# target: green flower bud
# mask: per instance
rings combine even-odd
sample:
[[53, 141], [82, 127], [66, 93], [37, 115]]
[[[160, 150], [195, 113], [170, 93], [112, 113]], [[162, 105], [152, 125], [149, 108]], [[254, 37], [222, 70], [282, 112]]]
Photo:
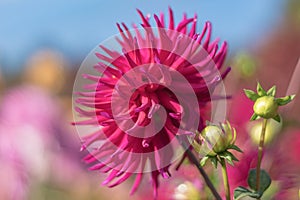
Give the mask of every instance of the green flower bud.
[[273, 118], [276, 116], [277, 116], [278, 105], [276, 102], [274, 97], [270, 96], [265, 96], [258, 98], [255, 102], [255, 103], [253, 107], [255, 114], [261, 117], [266, 119]]
[[266, 119], [268, 119], [273, 118], [275, 121], [280, 122], [280, 117], [278, 113], [277, 112], [279, 106], [282, 106], [287, 104], [291, 102], [295, 97], [295, 95], [290, 95], [283, 97], [279, 98], [275, 98], [276, 90], [276, 86], [271, 87], [268, 91], [264, 90], [260, 84], [261, 83], [257, 83], [257, 93], [251, 90], [245, 89], [244, 90], [246, 96], [251, 100], [255, 102], [253, 107], [254, 111], [254, 114], [252, 115], [250, 121], [255, 120], [259, 118], [260, 117]]
[[242, 78], [245, 79], [252, 77], [256, 72], [257, 67], [256, 66], [256, 62], [255, 60], [250, 54], [246, 53], [239, 53], [234, 59], [235, 66], [237, 67], [236, 69], [239, 73]]
[[201, 135], [204, 139], [204, 141], [202, 145], [204, 145], [204, 151], [206, 151], [207, 155], [212, 156], [214, 156], [225, 151], [233, 145], [235, 141], [236, 137], [236, 133], [235, 129], [231, 127], [231, 125], [227, 122], [228, 123], [223, 123], [219, 125], [221, 126], [211, 125], [207, 126], [201, 133]]

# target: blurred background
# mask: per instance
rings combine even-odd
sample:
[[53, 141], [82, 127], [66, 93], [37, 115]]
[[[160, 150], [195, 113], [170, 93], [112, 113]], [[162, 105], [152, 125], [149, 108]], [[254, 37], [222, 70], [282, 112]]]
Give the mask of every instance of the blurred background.
[[[135, 196], [129, 196], [130, 180], [116, 188], [110, 189], [100, 186], [104, 176], [94, 172], [89, 172], [81, 160], [85, 153], [79, 153], [80, 141], [74, 128], [70, 124], [72, 120], [72, 89], [77, 70], [87, 54], [101, 42], [117, 33], [116, 22], [124, 22], [130, 26], [132, 22], [139, 24], [140, 20], [135, 9], [151, 14], [162, 12], [166, 13], [169, 5], [174, 11], [177, 23], [185, 11], [190, 17], [197, 13], [199, 18], [198, 23], [200, 28], [208, 19], [213, 25], [213, 38], [219, 37], [229, 43], [229, 52], [226, 63], [234, 68], [226, 81], [227, 93], [233, 96], [229, 106], [228, 117], [238, 130], [238, 142], [245, 151], [240, 157], [241, 161], [248, 164], [239, 164], [231, 168], [231, 184], [235, 186], [246, 184], [242, 181], [247, 177], [247, 170], [255, 161], [255, 156], [258, 124], [249, 124], [248, 119], [251, 114], [252, 104], [243, 95], [242, 88], [254, 89], [258, 79], [266, 89], [276, 83], [279, 96], [299, 93], [300, 63], [299, 69], [295, 70], [300, 54], [300, 0], [284, 0], [221, 1], [192, 1], [176, 2], [168, 0], [157, 3], [144, 2], [136, 0], [119, 2], [115, 0], [105, 1], [76, 1], [72, 2], [54, 0], [49, 2], [34, 0], [23, 1], [19, 0], [0, 0], [0, 178], [0, 200], [22, 200], [113, 199], [147, 199], [152, 191], [142, 185]], [[299, 158], [300, 152], [300, 97], [282, 111], [284, 119], [282, 124], [271, 124], [268, 133], [268, 142], [264, 165], [271, 173], [273, 183], [265, 199], [298, 199], [300, 164]], [[180, 172], [174, 172], [172, 181], [163, 181], [159, 191], [159, 199], [208, 199], [204, 192], [207, 191], [196, 171], [184, 164]], [[216, 185], [220, 182], [213, 172], [218, 172], [208, 168]], [[144, 180], [144, 185], [149, 185], [148, 180]]]

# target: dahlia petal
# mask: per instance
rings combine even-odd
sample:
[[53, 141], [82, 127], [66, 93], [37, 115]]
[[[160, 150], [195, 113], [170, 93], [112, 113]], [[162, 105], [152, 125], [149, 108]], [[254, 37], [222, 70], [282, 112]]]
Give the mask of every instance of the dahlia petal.
[[95, 54], [99, 59], [109, 63], [113, 63], [115, 61], [114, 58], [106, 56], [100, 53], [95, 53]]
[[154, 113], [158, 110], [159, 110], [160, 106], [161, 105], [152, 102], [152, 104], [148, 113], [147, 117], [150, 119], [152, 118]]
[[208, 46], [210, 41], [212, 29], [211, 25], [212, 26], [210, 22], [206, 22], [207, 26], [207, 30], [205, 42], [203, 43], [203, 47], [204, 49], [208, 49]]
[[221, 47], [221, 48], [215, 57], [215, 59], [214, 59], [216, 63], [217, 68], [220, 69], [225, 59], [227, 52], [227, 44], [228, 43], [224, 42]]
[[107, 186], [111, 188], [116, 186], [127, 180], [132, 174], [133, 173], [124, 173], [123, 177], [122, 177], [116, 182], [110, 185]]
[[120, 56], [120, 55], [117, 51], [113, 51], [109, 49], [103, 45], [99, 45], [99, 47], [105, 51], [110, 57], [115, 58]]
[[176, 29], [178, 32], [183, 32], [183, 34], [186, 27], [189, 23], [193, 22], [195, 20], [192, 18], [184, 20], [183, 21], [179, 23]]
[[175, 119], [178, 120], [182, 119], [181, 118], [181, 113], [169, 113], [169, 117], [170, 116]]
[[112, 170], [112, 168], [108, 166], [105, 166], [105, 168], [99, 170], [99, 172], [103, 173], [107, 173]]
[[136, 122], [132, 127], [127, 130], [128, 134], [129, 133], [136, 131], [136, 129], [137, 129], [145, 123], [148, 118], [147, 119], [147, 114], [143, 111], [142, 111], [138, 113], [138, 118]]
[[216, 44], [212, 49], [210, 52], [209, 56], [213, 59], [216, 54], [216, 53], [218, 49], [218, 45]]
[[94, 83], [92, 84], [88, 84], [84, 85], [84, 89], [89, 90], [95, 90], [97, 88], [98, 84]]
[[212, 50], [215, 46], [216, 45], [220, 42], [220, 38], [215, 39], [213, 42], [210, 43], [208, 48], [208, 52], [211, 52]]
[[172, 110], [172, 111], [177, 113], [178, 111], [179, 113], [183, 111], [183, 110], [180, 104], [175, 100], [170, 97], [167, 93], [159, 91], [158, 94], [161, 104], [168, 109]]
[[147, 17], [146, 19], [142, 12], [138, 9], [137, 10], [137, 11], [141, 18], [143, 22], [143, 26], [146, 27], [150, 27], [150, 25], [147, 19]]
[[[164, 167], [168, 162], [169, 164], [173, 155], [174, 150], [171, 145], [168, 145], [173, 138], [169, 137], [160, 137], [158, 140], [158, 135], [156, 135], [154, 141], [153, 139], [153, 143], [155, 140], [156, 145], [154, 147], [154, 157], [156, 168], [157, 169], [165, 171], [164, 170]], [[164, 131], [162, 131], [158, 134], [166, 134], [166, 132]], [[160, 148], [164, 148], [164, 151], [160, 151]]]
[[96, 113], [93, 109], [93, 111], [87, 111], [80, 108], [76, 106], [75, 108], [74, 108], [76, 112], [77, 112], [81, 115], [87, 117], [91, 117], [96, 115]]
[[122, 168], [121, 168], [120, 172], [126, 172], [131, 170], [129, 169], [133, 169], [132, 168], [137, 166], [140, 160], [134, 160], [133, 158], [133, 154], [131, 153], [125, 158], [124, 158], [123, 162], [119, 162], [123, 164]]
[[158, 175], [159, 175], [158, 171], [153, 171], [151, 174], [151, 178], [153, 190], [153, 195], [156, 200], [158, 195], [157, 191], [159, 184], [158, 179]]
[[161, 12], [160, 15], [160, 20], [163, 27], [165, 27], [164, 15], [165, 14]]
[[73, 125], [98, 125], [99, 123], [97, 119], [90, 119], [86, 120], [74, 122], [70, 123]]
[[229, 67], [225, 70], [226, 71], [222, 73], [222, 79], [224, 79], [228, 74], [231, 70], [231, 67]]
[[101, 139], [102, 133], [102, 131], [98, 131], [90, 135], [84, 137], [83, 140], [84, 144], [82, 144], [86, 147], [93, 143], [94, 142]]
[[111, 67], [100, 62], [98, 63], [94, 66], [94, 69], [101, 73], [102, 74], [104, 74], [111, 78], [115, 77], [116, 78], [120, 78], [122, 76], [122, 72], [118, 69], [115, 69]]
[[111, 105], [111, 104], [100, 102], [94, 102], [96, 103], [92, 102], [85, 102], [78, 100], [76, 100], [76, 103], [78, 103], [84, 106], [90, 107], [93, 108], [95, 107], [99, 109], [101, 108], [104, 109], [110, 109]]
[[125, 150], [124, 149], [128, 148], [129, 144], [126, 137], [124, 137], [120, 146], [121, 147], [117, 147], [119, 148], [111, 155], [111, 159], [112, 158], [121, 153]]
[[164, 168], [164, 169], [159, 170], [160, 173], [164, 179], [167, 179], [171, 177], [171, 173], [169, 172], [168, 168]]
[[94, 97], [96, 93], [97, 92], [91, 91], [93, 92], [74, 92], [74, 95], [82, 96], [87, 97]]
[[138, 173], [136, 176], [135, 180], [133, 184], [132, 188], [130, 192], [130, 195], [133, 195], [135, 193], [139, 186], [141, 182], [143, 175], [142, 173]]
[[95, 54], [99, 59], [109, 63], [115, 66], [123, 71], [125, 71], [125, 72], [131, 68], [127, 65], [127, 60], [125, 58], [119, 57], [119, 59], [110, 58], [104, 55], [99, 53], [95, 53]]
[[133, 39], [133, 37], [130, 31], [129, 30], [129, 29], [126, 25], [126, 24], [122, 22], [121, 25], [122, 23], [122, 25], [126, 31], [128, 37], [131, 42]]
[[125, 43], [127, 43], [125, 44], [129, 46], [129, 48], [132, 47], [131, 44], [131, 42], [129, 38], [127, 38], [127, 37], [124, 33], [124, 32], [119, 23], [115, 24], [117, 25], [119, 32], [120, 33], [122, 38], [124, 42]]
[[138, 43], [138, 41], [136, 37], [134, 37], [134, 45], [135, 59], [136, 57], [135, 61], [136, 63], [140, 64], [144, 63], [142, 61], [142, 57]]
[[133, 68], [137, 66], [137, 65], [129, 55], [128, 52], [127, 54], [125, 49], [122, 49], [123, 52], [125, 57], [126, 57], [127, 60], [130, 67]]
[[83, 161], [88, 164], [92, 163], [98, 160], [94, 155], [90, 155], [92, 156], [87, 156], [83, 158]]
[[154, 14], [154, 18], [156, 22], [158, 27], [160, 28], [164, 28], [164, 27], [160, 20], [156, 14]]
[[167, 129], [167, 133], [169, 131], [170, 132], [174, 135], [177, 133], [178, 129], [178, 127], [174, 126], [171, 120], [169, 119], [168, 118], [165, 125], [165, 129]]
[[102, 182], [102, 185], [106, 185], [110, 182], [115, 178], [117, 173], [118, 173], [118, 170], [113, 169], [110, 173], [108, 177]]
[[172, 9], [169, 7], [169, 29], [173, 30], [174, 28], [174, 17]]
[[[94, 103], [95, 101], [100, 102], [106, 101], [110, 100], [110, 98], [106, 98], [102, 96], [100, 97], [93, 97], [95, 98], [88, 97], [84, 97], [78, 98], [76, 99], [76, 103], [77, 103], [81, 104], [82, 102], [89, 103], [93, 102]], [[102, 103], [100, 104], [104, 104], [106, 103]]]
[[105, 166], [107, 166], [103, 163], [98, 163], [89, 168], [89, 170], [92, 170], [90, 171], [95, 170], [99, 170], [103, 168]]
[[138, 28], [134, 23], [133, 26], [135, 30], [136, 37], [139, 45], [141, 46], [145, 46], [145, 42], [144, 38]]
[[207, 21], [204, 25], [204, 26], [201, 33], [198, 38], [197, 40], [200, 45], [201, 43], [201, 42], [207, 30], [208, 26], [208, 22]]
[[194, 36], [196, 32], [197, 18], [197, 14], [195, 14], [193, 19], [193, 23], [190, 31], [189, 36], [192, 37]]
[[[184, 34], [186, 34], [187, 30], [187, 27], [188, 23], [187, 25], [183, 27], [183, 28], [180, 32]], [[183, 13], [183, 18], [181, 22], [188, 20], [187, 19], [187, 14], [185, 13]], [[180, 26], [180, 23], [179, 24]]]

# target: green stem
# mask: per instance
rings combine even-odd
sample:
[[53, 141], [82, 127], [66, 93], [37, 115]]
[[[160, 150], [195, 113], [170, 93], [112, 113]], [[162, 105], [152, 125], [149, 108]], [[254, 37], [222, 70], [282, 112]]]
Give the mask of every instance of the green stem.
[[269, 119], [264, 119], [263, 121], [262, 128], [261, 132], [259, 145], [258, 152], [258, 158], [256, 170], [256, 190], [259, 191], [260, 185], [260, 173], [262, 157], [263, 153], [264, 143], [266, 128], [268, 120]]
[[226, 163], [224, 158], [221, 158], [222, 172], [224, 185], [226, 196], [226, 200], [230, 200], [231, 199], [230, 194], [230, 186], [229, 184], [227, 171], [226, 167]]
[[186, 152], [191, 162], [195, 165], [202, 176], [209, 189], [210, 189], [216, 200], [222, 200], [221, 196], [220, 196], [210, 180], [208, 176], [204, 170], [201, 166], [198, 160], [189, 148], [187, 148]]

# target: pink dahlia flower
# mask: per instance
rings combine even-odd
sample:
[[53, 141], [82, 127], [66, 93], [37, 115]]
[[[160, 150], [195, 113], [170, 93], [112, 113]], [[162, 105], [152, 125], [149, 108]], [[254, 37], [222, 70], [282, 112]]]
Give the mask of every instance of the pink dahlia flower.
[[0, 164], [1, 162], [0, 169], [0, 174], [1, 178], [0, 183], [0, 199], [11, 200], [26, 200], [28, 195], [28, 188], [29, 190], [28, 183], [29, 182], [28, 175], [28, 169], [21, 154], [15, 150], [13, 142], [14, 140], [13, 136], [6, 134], [9, 129], [1, 124], [0, 125]]
[[[93, 63], [95, 69], [83, 74], [83, 78], [93, 82], [84, 85], [85, 91], [77, 92], [75, 109], [81, 119], [76, 119], [74, 125], [91, 125], [96, 127], [91, 134], [82, 136], [82, 150], [88, 149], [90, 153], [83, 159], [88, 163], [93, 164], [91, 169], [110, 174], [102, 184], [113, 187], [123, 182], [135, 174], [135, 180], [132, 188], [131, 195], [137, 189], [145, 173], [150, 173], [155, 196], [157, 192], [158, 180], [160, 175], [164, 178], [170, 177], [169, 166], [181, 156], [185, 150], [180, 147], [182, 140], [197, 130], [202, 130], [205, 107], [212, 99], [221, 97], [213, 94], [215, 88], [229, 72], [230, 68], [219, 74], [227, 52], [227, 45], [224, 41], [219, 48], [219, 38], [211, 42], [211, 34], [212, 30], [210, 22], [206, 22], [202, 31], [197, 34], [197, 15], [190, 19], [184, 14], [183, 19], [175, 26], [173, 11], [169, 8], [169, 23], [165, 26], [165, 18], [162, 13], [159, 17], [154, 14], [155, 26], [151, 25], [150, 16], [145, 16], [138, 10], [142, 23], [139, 29], [135, 24], [133, 30], [129, 30], [125, 24], [117, 24], [120, 34], [100, 47], [91, 57], [86, 59], [82, 66], [90, 66], [93, 59], [99, 59]], [[79, 134], [89, 132], [85, 129], [89, 126], [77, 127]]]

